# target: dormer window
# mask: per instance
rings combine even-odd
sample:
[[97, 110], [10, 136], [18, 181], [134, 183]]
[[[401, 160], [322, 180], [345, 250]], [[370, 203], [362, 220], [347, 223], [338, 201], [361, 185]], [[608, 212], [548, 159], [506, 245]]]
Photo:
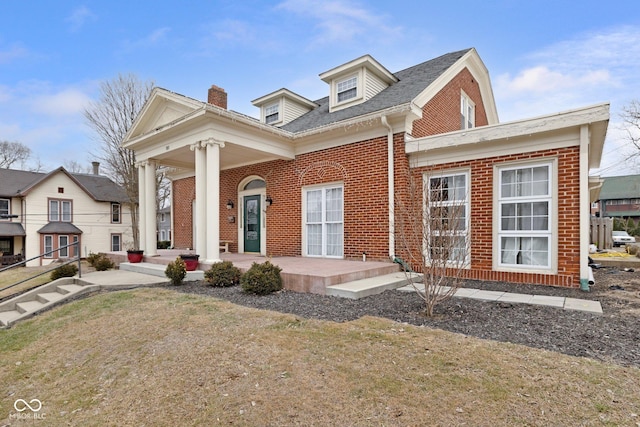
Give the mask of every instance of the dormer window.
[[351, 77], [337, 83], [337, 99], [338, 103], [343, 102], [356, 97], [357, 95], [357, 83], [358, 79], [356, 75]]
[[265, 122], [266, 124], [270, 124], [275, 123], [279, 121], [279, 105], [280, 104], [276, 103], [269, 106], [265, 107]]

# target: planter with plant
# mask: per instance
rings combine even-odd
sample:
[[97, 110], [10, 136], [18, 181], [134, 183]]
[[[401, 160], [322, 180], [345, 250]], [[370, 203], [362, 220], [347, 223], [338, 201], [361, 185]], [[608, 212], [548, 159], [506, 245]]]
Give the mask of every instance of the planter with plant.
[[138, 263], [142, 262], [143, 258], [144, 251], [143, 250], [135, 249], [128, 249], [127, 252], [127, 256], [128, 262], [133, 263]]
[[184, 262], [186, 265], [186, 270], [189, 271], [194, 271], [198, 268], [199, 260], [199, 255], [195, 254], [181, 254], [180, 257]]

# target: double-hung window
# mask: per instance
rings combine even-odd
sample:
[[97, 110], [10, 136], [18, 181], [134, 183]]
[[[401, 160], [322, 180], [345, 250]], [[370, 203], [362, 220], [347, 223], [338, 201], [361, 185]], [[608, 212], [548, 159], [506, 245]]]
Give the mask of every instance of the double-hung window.
[[471, 99], [463, 92], [460, 99], [460, 106], [461, 128], [462, 130], [466, 129], [470, 129], [475, 127], [475, 105]]
[[461, 267], [469, 264], [469, 212], [470, 208], [469, 185], [469, 172], [460, 172], [458, 173], [445, 173], [441, 175], [425, 175], [425, 187], [427, 191], [427, 211], [425, 216], [427, 231], [427, 249], [426, 258], [432, 262], [441, 261]]
[[71, 201], [67, 200], [49, 200], [49, 222], [71, 222], [72, 218], [72, 206]]
[[54, 257], [53, 250], [53, 236], [51, 235], [45, 235], [43, 239], [44, 239], [44, 258], [52, 258]]
[[337, 82], [336, 89], [337, 87], [337, 102], [339, 103], [357, 97], [357, 83], [358, 79], [357, 76], [354, 76]]
[[307, 256], [330, 257], [343, 257], [343, 186], [336, 186], [316, 187], [304, 190], [303, 197], [305, 226], [305, 252]]
[[499, 237], [498, 239], [499, 267], [525, 267], [531, 269], [551, 269], [552, 221], [552, 163], [513, 167], [498, 168], [499, 179], [498, 192]]
[[0, 219], [6, 219], [6, 216], [10, 214], [9, 203], [9, 199], [0, 199]]
[[121, 223], [121, 204], [119, 203], [112, 203], [111, 206], [111, 223], [117, 223], [115, 224]]
[[276, 103], [265, 107], [265, 123], [268, 124], [275, 123], [279, 121], [279, 105], [280, 104]]

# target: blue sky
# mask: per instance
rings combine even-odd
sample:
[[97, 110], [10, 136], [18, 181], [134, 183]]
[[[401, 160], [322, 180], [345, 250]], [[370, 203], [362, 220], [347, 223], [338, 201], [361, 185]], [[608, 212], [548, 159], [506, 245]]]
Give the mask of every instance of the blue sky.
[[640, 100], [640, 2], [636, 0], [618, 1], [511, 0], [493, 1], [429, 1], [289, 0], [269, 2], [253, 1], [100, 1], [1, 1], [0, 5], [0, 140], [17, 141], [28, 146], [47, 171], [72, 160], [89, 165], [100, 148], [81, 113], [89, 100], [98, 98], [100, 82], [129, 72], [175, 92], [205, 101], [207, 90], [213, 83], [227, 90], [229, 108], [255, 117], [259, 113], [250, 101], [283, 87], [313, 100], [327, 95], [327, 86], [317, 75], [368, 52], [393, 73], [450, 51], [475, 47], [489, 70], [501, 122], [553, 113], [601, 102], [611, 102], [611, 118], [601, 171], [603, 176], [640, 172], [640, 163], [623, 160], [636, 151], [626, 139], [619, 115], [623, 107], [633, 100]]

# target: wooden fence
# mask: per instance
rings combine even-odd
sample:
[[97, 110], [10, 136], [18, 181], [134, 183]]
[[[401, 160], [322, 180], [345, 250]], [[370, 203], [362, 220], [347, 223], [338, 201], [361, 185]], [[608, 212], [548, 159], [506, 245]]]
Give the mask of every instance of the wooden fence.
[[598, 249], [611, 249], [613, 246], [612, 238], [613, 224], [613, 218], [609, 218], [591, 217], [590, 226], [590, 237], [591, 243], [596, 245]]

